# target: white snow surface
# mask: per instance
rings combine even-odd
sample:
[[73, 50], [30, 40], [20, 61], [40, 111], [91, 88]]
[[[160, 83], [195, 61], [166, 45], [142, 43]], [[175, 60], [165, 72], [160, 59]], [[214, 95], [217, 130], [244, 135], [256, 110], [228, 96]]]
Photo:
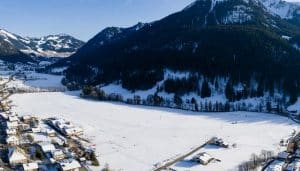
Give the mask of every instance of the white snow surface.
[[293, 47], [298, 50], [300, 51], [300, 46], [299, 46], [296, 44], [294, 44]]
[[291, 105], [287, 108], [289, 111], [298, 111], [299, 113], [300, 109], [300, 98], [298, 98], [297, 102], [295, 104]]
[[[178, 164], [175, 166], [177, 170], [182, 171], [188, 170], [193, 171], [209, 171], [213, 170], [220, 171], [233, 169], [240, 163], [249, 159], [252, 153], [259, 154], [261, 150], [267, 150], [278, 151], [280, 138], [289, 136], [294, 129], [298, 130], [299, 126], [287, 118], [271, 114], [242, 112], [228, 113], [196, 113], [172, 109], [137, 106], [131, 106], [123, 104], [102, 102], [82, 99], [78, 96], [80, 92], [68, 92], [64, 93], [42, 93], [20, 94], [13, 95], [10, 99], [14, 102], [13, 111], [23, 115], [32, 114], [43, 118], [48, 117], [59, 117], [64, 118], [83, 128], [85, 132], [96, 145], [97, 151], [100, 161], [103, 165], [107, 162], [114, 170], [135, 171], [144, 171], [151, 170], [154, 164], [186, 152], [192, 148], [200, 145], [213, 136], [218, 136], [231, 144], [236, 143], [238, 148], [231, 148], [227, 150], [206, 148], [201, 150], [208, 152], [213, 156], [222, 160], [220, 163], [215, 163], [205, 166]], [[100, 170], [98, 167], [94, 170]]]
[[258, 0], [261, 1], [268, 11], [274, 15], [277, 15], [281, 17], [282, 18], [287, 19], [291, 19], [293, 16], [294, 11], [298, 9], [298, 11], [300, 6], [298, 4], [281, 0]]
[[[282, 18], [286, 19], [290, 19], [294, 17], [294, 12], [298, 12], [298, 14], [300, 10], [300, 6], [299, 3], [296, 3], [296, 0], [294, 1], [276, 0], [257, 0], [257, 1], [262, 3], [268, 12], [272, 14], [272, 15], [276, 15]], [[212, 12], [215, 7], [217, 3], [222, 2], [227, 0], [211, 0], [211, 4], [210, 11], [208, 12]], [[241, 14], [242, 15], [244, 15], [243, 17], [244, 18], [245, 17], [245, 14], [243, 12], [244, 11], [236, 11], [231, 13], [234, 13], [232, 14], [233, 18], [237, 18], [238, 12], [242, 12]], [[194, 6], [197, 2], [202, 0], [196, 0], [196, 1], [187, 6], [187, 7], [183, 9], [186, 10]], [[249, 3], [249, 0], [244, 0], [244, 2]]]

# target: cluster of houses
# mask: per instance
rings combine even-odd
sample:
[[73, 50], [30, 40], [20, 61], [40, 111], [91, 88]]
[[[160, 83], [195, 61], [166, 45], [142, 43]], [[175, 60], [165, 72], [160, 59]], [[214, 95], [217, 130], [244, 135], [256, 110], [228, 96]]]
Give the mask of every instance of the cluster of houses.
[[[84, 158], [85, 154], [77, 155], [76, 150], [77, 146], [74, 146], [71, 136], [80, 136], [84, 133], [82, 129], [73, 125], [73, 124], [62, 119], [48, 119], [45, 121], [29, 115], [20, 117], [16, 114], [15, 114], [8, 111], [0, 113], [0, 129], [4, 134], [0, 143], [1, 148], [0, 151], [0, 157], [4, 164], [0, 164], [0, 170], [16, 170], [31, 171], [46, 170], [63, 171], [72, 171], [87, 170], [88, 164], [86, 159]], [[80, 144], [77, 139], [75, 144]], [[51, 125], [48, 125], [49, 121], [51, 121]]]
[[278, 154], [276, 158], [268, 163], [266, 167], [265, 166], [264, 171], [300, 171], [300, 133], [299, 133], [294, 136], [282, 141], [281, 144], [282, 145], [286, 146], [286, 150], [279, 153]]
[[79, 136], [83, 135], [83, 129], [79, 127], [77, 127], [70, 122], [66, 121], [63, 119], [54, 118], [50, 118], [49, 120], [48, 118], [48, 123], [50, 124], [56, 129], [66, 136], [70, 137], [73, 136]]

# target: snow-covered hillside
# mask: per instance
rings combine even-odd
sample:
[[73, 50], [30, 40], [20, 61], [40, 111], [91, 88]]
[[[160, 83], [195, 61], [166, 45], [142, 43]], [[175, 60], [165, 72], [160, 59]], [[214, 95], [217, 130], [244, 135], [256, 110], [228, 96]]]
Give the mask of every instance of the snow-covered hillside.
[[[277, 15], [284, 19], [290, 19], [294, 17], [296, 13], [297, 14], [300, 14], [300, 4], [295, 2], [288, 2], [284, 0], [257, 0], [257, 2], [261, 2], [270, 13], [274, 15]], [[227, 0], [212, 0], [211, 3], [210, 13], [215, 8], [216, 4], [221, 3], [219, 2], [229, 1]], [[187, 6], [184, 10], [186, 10], [194, 6], [197, 2], [202, 0], [196, 0], [195, 2]], [[244, 2], [249, 2], [249, 0], [244, 0]]]
[[77, 50], [85, 43], [69, 35], [63, 34], [45, 36], [40, 38], [22, 37], [18, 35], [9, 32], [3, 29], [0, 29], [0, 38], [4, 39], [7, 42], [14, 46], [21, 51], [26, 54], [30, 55], [34, 57], [67, 57], [71, 55], [77, 51]]
[[295, 3], [289, 2], [287, 2], [283, 0], [260, 0], [263, 4], [273, 15], [277, 15], [281, 17], [282, 18], [287, 19], [291, 19], [293, 18], [295, 14], [300, 14], [300, 5]]
[[37, 55], [35, 56], [50, 57], [68, 57], [77, 51], [77, 49], [81, 47], [83, 44], [83, 42], [76, 39], [68, 35], [64, 34], [60, 34], [58, 35], [51, 35], [39, 38], [27, 38], [27, 40], [31, 43], [25, 43], [27, 44], [27, 48], [22, 49], [21, 51], [25, 53], [32, 54]]

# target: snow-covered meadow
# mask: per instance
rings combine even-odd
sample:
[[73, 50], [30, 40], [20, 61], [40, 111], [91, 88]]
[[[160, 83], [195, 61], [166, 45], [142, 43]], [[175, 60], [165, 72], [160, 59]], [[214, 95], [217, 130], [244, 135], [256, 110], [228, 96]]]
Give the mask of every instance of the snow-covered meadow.
[[173, 166], [178, 170], [232, 170], [240, 163], [249, 159], [252, 153], [259, 154], [261, 150], [271, 150], [276, 152], [280, 150], [279, 143], [280, 139], [289, 136], [294, 130], [298, 130], [299, 126], [287, 118], [270, 114], [258, 113], [237, 112], [233, 113], [196, 113], [178, 110], [159, 108], [136, 106], [129, 106], [124, 104], [93, 101], [79, 98], [79, 92], [69, 92], [63, 93], [49, 93], [17, 94], [10, 97], [14, 104], [13, 111], [21, 114], [32, 114], [41, 117], [62, 117], [75, 123], [84, 128], [85, 132], [92, 140], [96, 145], [97, 150], [102, 167], [107, 162], [114, 170], [137, 171], [151, 170], [154, 164], [173, 157], [179, 154], [187, 152], [192, 148], [200, 145], [213, 136], [217, 136], [232, 144], [237, 143], [237, 148], [223, 149], [203, 149], [211, 154], [216, 158], [220, 159], [221, 163], [214, 163], [207, 166], [192, 165], [184, 163], [180, 163]]
[[[10, 97], [13, 102], [12, 110], [20, 115], [34, 115], [42, 118], [53, 117], [60, 117], [68, 120], [84, 128], [85, 135], [95, 143], [101, 167], [108, 163], [110, 167], [117, 171], [121, 170], [126, 171], [147, 171], [152, 169], [155, 164], [185, 153], [198, 146], [204, 143], [209, 139], [216, 136], [232, 144], [237, 144], [236, 148], [225, 149], [211, 148], [203, 148], [198, 152], [207, 152], [222, 162], [209, 164], [208, 166], [202, 166], [191, 163], [186, 160], [176, 163], [172, 167], [179, 171], [191, 170], [192, 171], [205, 170], [209, 171], [214, 170], [219, 171], [234, 170], [237, 165], [249, 159], [253, 153], [259, 154], [263, 150], [270, 150], [276, 152], [280, 150], [279, 142], [282, 138], [286, 138], [295, 130], [300, 130], [297, 124], [287, 118], [271, 114], [242, 112], [226, 113], [197, 113], [173, 109], [128, 105], [121, 103], [117, 103], [101, 102], [79, 98], [80, 91], [75, 92], [57, 92], [17, 94]], [[34, 88], [63, 87], [60, 82], [62, 77], [58, 76], [37, 73], [28, 71], [26, 73], [27, 81], [17, 79], [8, 83], [8, 87], [23, 87]], [[102, 88], [109, 92], [119, 92], [123, 89], [116, 85], [111, 85]], [[143, 97], [155, 90], [154, 89], [147, 92], [135, 92]], [[3, 82], [5, 82], [10, 74], [3, 72], [1, 77], [4, 78]], [[131, 92], [123, 90], [124, 97], [132, 96]], [[99, 171], [101, 168], [94, 168], [95, 171]]]

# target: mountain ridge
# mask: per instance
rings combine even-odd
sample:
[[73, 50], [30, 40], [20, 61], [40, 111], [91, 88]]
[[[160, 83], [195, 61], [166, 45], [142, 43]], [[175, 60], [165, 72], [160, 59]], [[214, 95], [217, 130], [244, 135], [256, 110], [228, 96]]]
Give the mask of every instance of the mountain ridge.
[[[300, 94], [300, 73], [299, 69], [300, 63], [300, 52], [298, 48], [300, 44], [300, 26], [269, 12], [259, 0], [226, 0], [222, 1], [202, 0], [195, 2], [183, 10], [151, 23], [145, 24], [135, 31], [133, 27], [125, 28], [109, 28], [105, 29], [87, 43], [72, 56], [62, 60], [55, 64], [57, 66], [66, 64], [70, 66], [65, 73], [64, 83], [72, 88], [87, 85], [105, 85], [117, 82], [124, 88], [131, 91], [146, 90], [151, 89], [164, 79], [164, 70], [187, 71], [192, 75], [197, 75], [207, 81], [209, 85], [214, 85], [211, 81], [221, 77], [228, 81], [229, 85], [241, 84], [246, 86], [246, 91], [261, 92], [257, 87], [250, 87], [250, 82], [255, 81], [255, 85], [261, 85], [265, 92], [274, 92], [275, 88], [289, 96]], [[189, 94], [190, 89], [185, 85], [194, 85], [193, 91], [202, 88], [193, 76], [192, 79], [185, 80], [180, 84], [180, 80], [168, 81], [178, 85], [170, 89], [177, 89]], [[167, 87], [157, 87], [157, 91], [164, 91]], [[240, 97], [239, 91], [234, 93]], [[246, 92], [247, 96], [252, 93]], [[187, 91], [182, 91], [187, 87]], [[228, 99], [241, 99], [233, 98]]]
[[84, 42], [77, 39], [69, 35], [65, 34], [60, 34], [44, 36], [39, 38], [26, 37], [22, 37], [18, 35], [9, 32], [3, 29], [0, 29], [0, 38], [1, 38], [7, 42], [14, 46], [22, 52], [32, 57], [67, 57], [71, 55], [76, 52], [77, 49], [81, 47], [84, 43]]

